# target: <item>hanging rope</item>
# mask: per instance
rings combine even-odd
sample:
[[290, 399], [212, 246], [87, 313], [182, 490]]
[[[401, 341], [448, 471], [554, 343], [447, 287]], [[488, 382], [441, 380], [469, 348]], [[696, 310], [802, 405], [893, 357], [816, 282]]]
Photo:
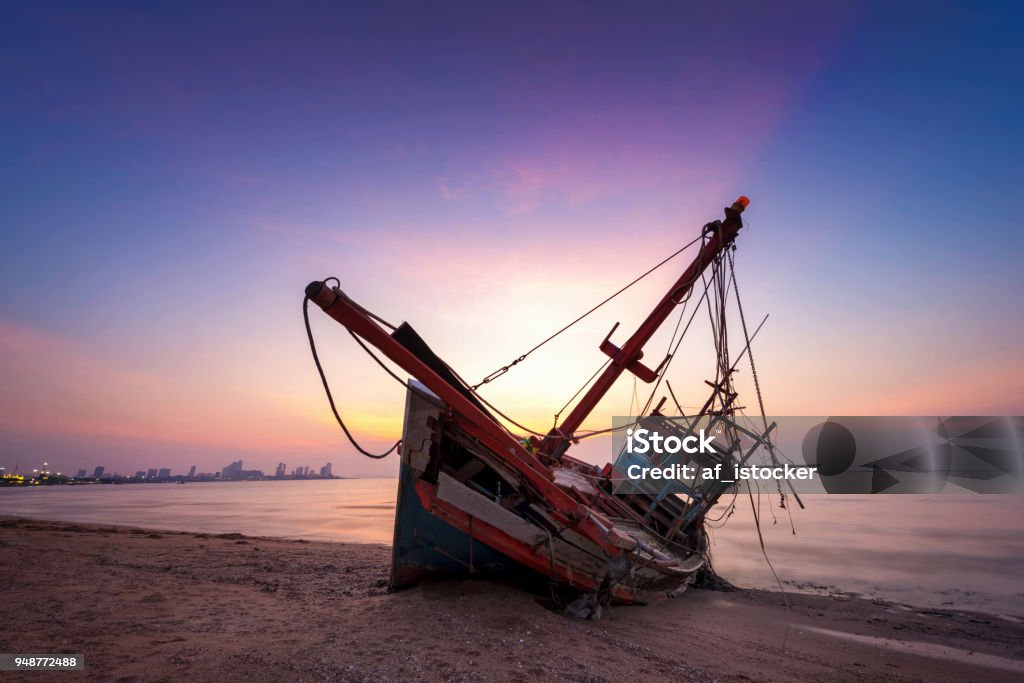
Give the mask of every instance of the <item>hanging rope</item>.
[[[393, 446], [383, 453], [374, 453], [366, 450], [358, 443], [347, 427], [338, 411], [327, 379], [318, 355], [311, 327], [308, 310], [309, 297], [305, 296], [303, 303], [303, 316], [309, 344], [313, 359], [329, 402], [332, 413], [351, 445], [360, 453], [369, 458], [376, 459], [382, 459], [398, 449], [402, 440], [397, 441]], [[365, 351], [397, 380], [404, 385], [405, 383], [386, 367], [365, 345], [353, 332], [353, 337]], [[338, 282], [337, 278], [326, 278], [324, 282], [331, 280]]]
[[[747, 345], [747, 355], [750, 362], [753, 381], [765, 432], [768, 433], [768, 426], [762, 393], [751, 346], [743, 309], [735, 275], [734, 258], [731, 249], [727, 255], [729, 261], [731, 273], [731, 280], [735, 293], [741, 325]], [[771, 441], [767, 438], [769, 450], [772, 454], [773, 464], [778, 464]]]
[[779, 587], [785, 603], [786, 609], [789, 610], [789, 602], [784, 587], [769, 558], [766, 549], [761, 527], [759, 510], [760, 498], [760, 489], [758, 486], [758, 501], [756, 505], [752, 494], [749, 479], [746, 483], [747, 490], [750, 501], [761, 550], [764, 557]]
[[[737, 306], [746, 343], [746, 354], [749, 360], [756, 394], [763, 424], [767, 448], [773, 466], [778, 466], [780, 462], [770, 435], [762, 393], [754, 360], [752, 346], [744, 314], [735, 273], [733, 252], [729, 250], [726, 254], [730, 264], [732, 285], [736, 296]], [[782, 481], [777, 479], [776, 484], [780, 500], [780, 506], [787, 511], [792, 533], [796, 536], [795, 525], [787, 501], [786, 495], [782, 488]]]

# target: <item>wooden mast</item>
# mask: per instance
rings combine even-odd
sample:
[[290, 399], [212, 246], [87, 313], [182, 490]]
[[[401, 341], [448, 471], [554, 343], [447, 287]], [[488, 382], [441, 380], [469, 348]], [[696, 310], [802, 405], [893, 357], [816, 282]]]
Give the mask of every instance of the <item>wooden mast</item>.
[[600, 346], [601, 350], [611, 357], [612, 361], [563, 422], [548, 433], [539, 449], [539, 453], [557, 461], [568, 447], [574, 434], [623, 372], [628, 370], [647, 383], [657, 378], [657, 372], [642, 364], [643, 348], [680, 302], [684, 300], [709, 264], [727, 248], [731, 245], [742, 225], [741, 214], [749, 204], [749, 199], [741, 195], [730, 207], [724, 209], [725, 219], [714, 229], [696, 257], [621, 349], [610, 342], [612, 330]]

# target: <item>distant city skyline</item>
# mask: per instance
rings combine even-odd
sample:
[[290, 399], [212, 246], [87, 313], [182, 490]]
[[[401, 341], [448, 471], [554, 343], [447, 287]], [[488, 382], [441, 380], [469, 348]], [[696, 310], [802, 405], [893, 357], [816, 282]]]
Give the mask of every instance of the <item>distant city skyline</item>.
[[174, 473], [171, 468], [150, 468], [146, 470], [135, 470], [134, 474], [107, 469], [105, 465], [96, 465], [92, 470], [92, 474], [88, 476], [86, 468], [78, 468], [76, 474], [72, 475], [70, 470], [66, 472], [51, 466], [48, 462], [39, 463], [37, 467], [25, 469], [19, 464], [12, 466], [0, 464], [0, 473], [11, 475], [18, 474], [24, 475], [43, 474], [47, 473], [70, 478], [85, 479], [121, 478], [162, 480], [171, 478], [198, 479], [291, 478], [297, 477], [333, 478], [333, 463], [327, 462], [316, 470], [307, 465], [298, 465], [288, 474], [286, 463], [279, 462], [273, 475], [265, 474], [261, 468], [244, 469], [244, 460], [238, 459], [214, 472], [197, 472], [197, 465], [190, 465], [187, 473]]

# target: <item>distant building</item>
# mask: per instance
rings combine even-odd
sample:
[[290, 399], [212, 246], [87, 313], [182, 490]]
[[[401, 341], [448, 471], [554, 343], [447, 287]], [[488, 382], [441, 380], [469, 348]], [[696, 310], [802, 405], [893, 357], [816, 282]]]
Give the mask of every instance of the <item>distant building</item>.
[[221, 479], [262, 479], [264, 475], [262, 471], [258, 470], [245, 470], [243, 467], [243, 460], [238, 460], [223, 468], [221, 474]]
[[138, 471], [137, 470], [134, 476], [135, 479], [144, 479], [145, 477], [145, 473], [142, 469]]
[[332, 463], [326, 463], [320, 470], [320, 476], [323, 477], [328, 478], [332, 476]]
[[79, 478], [85, 478], [86, 476], [86, 469], [82, 468], [78, 470], [76, 477]]
[[171, 474], [170, 468], [161, 468], [158, 473], [157, 478], [162, 479], [170, 478]]
[[243, 468], [243, 461], [240, 459], [224, 467], [221, 472], [222, 478], [229, 479], [239, 478], [239, 474]]
[[196, 465], [192, 465], [186, 477], [190, 479], [195, 478], [196, 470]]
[[103, 475], [105, 470], [105, 466], [97, 466], [94, 471], [93, 478], [100, 479]]
[[157, 476], [157, 469], [153, 468], [152, 468], [147, 471], [146, 477], [149, 478], [155, 479]]
[[275, 477], [280, 478], [286, 476], [286, 465], [282, 462], [277, 465], [275, 473]]

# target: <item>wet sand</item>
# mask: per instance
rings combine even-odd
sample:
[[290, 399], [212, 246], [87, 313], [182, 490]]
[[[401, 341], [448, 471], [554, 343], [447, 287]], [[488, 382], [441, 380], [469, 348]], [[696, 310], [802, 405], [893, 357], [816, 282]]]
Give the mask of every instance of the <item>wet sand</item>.
[[85, 672], [2, 673], [3, 680], [456, 680], [691, 680], [1018, 681], [1024, 678], [1024, 623], [970, 612], [920, 609], [841, 596], [788, 595], [788, 609], [781, 594], [761, 591], [692, 591], [676, 599], [641, 607], [615, 607], [603, 621], [578, 621], [544, 608], [535, 597], [515, 586], [476, 581], [441, 583], [388, 594], [389, 548], [379, 545], [342, 544], [146, 530], [0, 517], [0, 653], [85, 653]]

